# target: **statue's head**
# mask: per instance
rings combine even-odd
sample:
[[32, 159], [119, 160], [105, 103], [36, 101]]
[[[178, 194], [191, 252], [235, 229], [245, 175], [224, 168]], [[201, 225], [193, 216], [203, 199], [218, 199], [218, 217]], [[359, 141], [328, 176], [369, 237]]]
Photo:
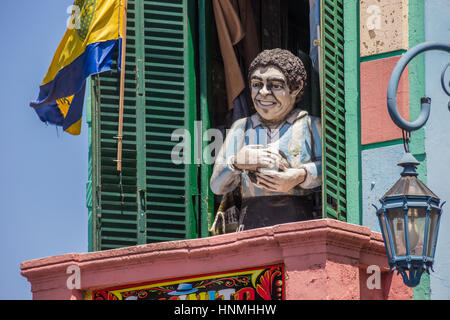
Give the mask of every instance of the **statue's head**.
[[300, 59], [287, 50], [279, 49], [263, 50], [253, 61], [250, 66], [248, 76], [250, 84], [251, 96], [255, 109], [267, 124], [272, 125], [276, 124], [284, 120], [286, 116], [293, 108], [296, 102], [300, 100], [303, 94], [307, 78], [305, 67]]

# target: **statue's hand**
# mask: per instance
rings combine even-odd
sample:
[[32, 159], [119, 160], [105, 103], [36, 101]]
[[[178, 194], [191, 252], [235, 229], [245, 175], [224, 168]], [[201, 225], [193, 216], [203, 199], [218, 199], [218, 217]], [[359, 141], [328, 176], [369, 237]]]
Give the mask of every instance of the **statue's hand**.
[[256, 185], [259, 187], [269, 191], [286, 193], [299, 184], [303, 182], [306, 178], [306, 170], [303, 168], [289, 168], [282, 171], [264, 170], [264, 172], [260, 171], [256, 172], [257, 181]]
[[237, 168], [241, 170], [247, 170], [254, 171], [260, 168], [278, 168], [282, 162], [282, 158], [279, 154], [275, 152], [270, 149], [260, 145], [247, 145], [242, 148], [235, 156], [233, 165]]

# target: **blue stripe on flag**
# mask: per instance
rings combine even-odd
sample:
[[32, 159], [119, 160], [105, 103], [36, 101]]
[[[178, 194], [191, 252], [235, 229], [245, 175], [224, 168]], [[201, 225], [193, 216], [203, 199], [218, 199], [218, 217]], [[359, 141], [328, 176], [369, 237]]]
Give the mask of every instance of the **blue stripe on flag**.
[[[77, 58], [70, 64], [59, 71], [55, 78], [50, 82], [40, 87], [40, 91], [38, 99], [30, 104], [30, 106], [38, 109], [45, 107], [41, 112], [36, 111], [40, 117], [46, 114], [54, 118], [53, 122], [58, 118], [53, 111], [49, 111], [49, 107], [55, 107], [57, 99], [69, 97], [81, 91], [85, 83], [86, 78], [93, 74], [99, 73], [110, 70], [112, 65], [114, 50], [119, 45], [119, 39], [101, 42], [88, 45], [84, 53]], [[42, 121], [51, 123], [49, 119], [44, 121], [41, 117]]]

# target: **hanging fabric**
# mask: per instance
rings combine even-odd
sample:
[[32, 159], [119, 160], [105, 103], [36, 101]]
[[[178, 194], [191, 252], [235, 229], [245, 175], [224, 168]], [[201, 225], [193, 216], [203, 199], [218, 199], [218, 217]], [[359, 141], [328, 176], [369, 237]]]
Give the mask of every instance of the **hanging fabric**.
[[243, 59], [244, 70], [248, 70], [249, 65], [259, 52], [259, 46], [255, 22], [253, 15], [253, 10], [251, 6], [251, 2], [247, 0], [213, 0], [213, 7], [221, 53], [223, 59], [225, 72], [225, 79], [227, 94], [227, 104], [229, 109], [234, 109], [234, 103], [246, 86], [246, 73], [241, 70], [239, 59]]

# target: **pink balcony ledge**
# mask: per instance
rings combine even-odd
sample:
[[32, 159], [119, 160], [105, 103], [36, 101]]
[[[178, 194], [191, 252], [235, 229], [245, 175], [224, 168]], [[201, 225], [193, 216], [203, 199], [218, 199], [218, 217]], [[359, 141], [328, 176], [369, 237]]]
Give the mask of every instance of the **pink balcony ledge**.
[[[33, 299], [85, 299], [89, 291], [124, 286], [135, 286], [144, 283], [209, 274], [226, 273], [230, 271], [262, 266], [283, 265], [283, 298], [288, 300], [317, 299], [396, 299], [409, 300], [413, 298], [413, 290], [403, 284], [400, 275], [389, 273], [384, 245], [381, 234], [372, 232], [369, 228], [328, 219], [291, 223], [237, 233], [198, 239], [151, 244], [90, 253], [74, 253], [27, 261], [21, 263], [21, 273], [31, 284]], [[79, 289], [67, 289], [68, 266], [78, 266], [80, 273]], [[377, 267], [372, 266], [379, 266], [379, 283], [374, 277]]]

